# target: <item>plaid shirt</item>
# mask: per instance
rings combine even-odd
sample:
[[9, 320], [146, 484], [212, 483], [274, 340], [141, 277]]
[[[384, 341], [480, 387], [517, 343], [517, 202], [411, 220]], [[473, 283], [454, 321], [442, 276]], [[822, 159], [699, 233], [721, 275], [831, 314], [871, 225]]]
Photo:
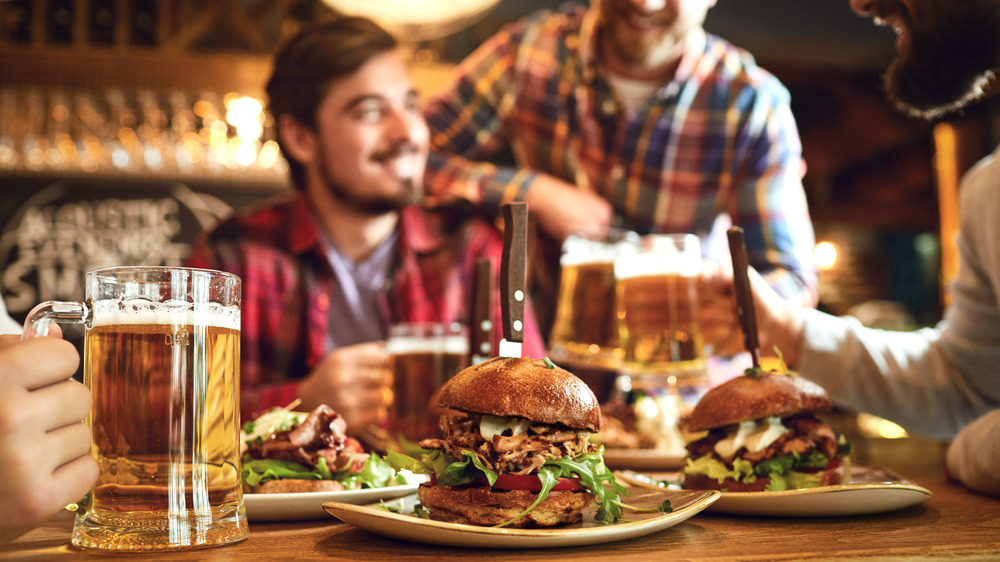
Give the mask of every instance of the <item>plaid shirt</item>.
[[[634, 113], [622, 108], [594, 58], [597, 47], [596, 11], [573, 6], [555, 14], [543, 13], [506, 27], [459, 65], [455, 85], [429, 104], [425, 113], [432, 131], [432, 147], [444, 153], [458, 156], [432, 158], [428, 188], [440, 201], [455, 196], [472, 201], [495, 213], [503, 202], [523, 199], [528, 185], [539, 171], [578, 185], [589, 185], [613, 204], [618, 225], [641, 233], [692, 232], [704, 238], [711, 232], [715, 221], [723, 213], [745, 230], [749, 261], [783, 295], [812, 304], [816, 298], [817, 279], [812, 256], [814, 237], [801, 177], [804, 170], [799, 139], [786, 89], [776, 78], [756, 66], [751, 56], [721, 39], [701, 32], [691, 34], [674, 79], [660, 88]], [[492, 164], [513, 159], [517, 167]]]
[[[242, 278], [241, 389], [241, 410], [245, 419], [251, 419], [270, 407], [286, 405], [297, 397], [297, 385], [325, 356], [330, 317], [330, 297], [338, 281], [324, 252], [321, 236], [304, 196], [298, 193], [290, 198], [282, 198], [256, 211], [234, 216], [199, 237], [186, 265], [232, 272]], [[470, 323], [471, 289], [476, 260], [480, 257], [492, 257], [498, 273], [503, 242], [500, 234], [488, 221], [414, 207], [407, 207], [401, 214], [397, 258], [384, 291], [379, 295], [380, 319], [386, 326], [398, 322], [438, 321]], [[545, 352], [532, 311], [527, 306], [523, 354], [540, 358]], [[500, 326], [499, 298], [495, 296], [494, 326]], [[502, 334], [494, 330], [494, 350]]]

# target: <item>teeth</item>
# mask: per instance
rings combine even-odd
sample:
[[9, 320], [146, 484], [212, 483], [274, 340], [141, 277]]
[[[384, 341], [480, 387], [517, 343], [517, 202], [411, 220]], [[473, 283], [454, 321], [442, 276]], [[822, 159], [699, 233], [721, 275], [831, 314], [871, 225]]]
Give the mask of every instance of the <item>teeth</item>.
[[415, 176], [419, 167], [419, 158], [415, 155], [409, 155], [398, 157], [388, 163], [398, 177], [407, 178]]

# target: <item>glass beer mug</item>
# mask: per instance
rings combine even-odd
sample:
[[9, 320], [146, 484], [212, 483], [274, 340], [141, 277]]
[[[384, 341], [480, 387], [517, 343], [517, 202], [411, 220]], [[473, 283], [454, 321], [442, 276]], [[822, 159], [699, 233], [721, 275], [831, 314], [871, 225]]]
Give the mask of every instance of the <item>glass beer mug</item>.
[[239, 411], [240, 317], [241, 282], [237, 276], [217, 271], [161, 267], [124, 267], [94, 270], [86, 274], [86, 302], [44, 302], [31, 311], [25, 325], [25, 336], [46, 335], [50, 321], [85, 325], [84, 382], [93, 395], [93, 406], [87, 421], [92, 433], [92, 453], [99, 464], [99, 480], [79, 504], [71, 538], [73, 546], [112, 550], [153, 550], [226, 544], [247, 538], [248, 530], [240, 478]]
[[615, 283], [614, 262], [620, 254], [634, 248], [638, 239], [638, 234], [627, 230], [611, 229], [606, 236], [595, 238], [576, 234], [567, 238], [563, 245], [560, 260], [560, 282], [556, 312], [552, 330], [550, 355], [554, 361], [566, 363], [575, 367], [589, 367], [615, 370], [624, 356], [618, 339], [615, 303]]

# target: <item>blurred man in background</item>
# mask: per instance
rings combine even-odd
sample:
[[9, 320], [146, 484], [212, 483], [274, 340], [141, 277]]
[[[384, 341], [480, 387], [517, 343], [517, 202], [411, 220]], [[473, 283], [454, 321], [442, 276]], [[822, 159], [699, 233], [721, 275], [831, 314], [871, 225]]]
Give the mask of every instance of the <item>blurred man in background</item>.
[[[525, 200], [538, 227], [539, 242], [534, 266], [536, 305], [545, 331], [552, 315], [541, 310], [555, 301], [560, 244], [574, 232], [598, 236], [614, 225], [642, 233], [691, 232], [706, 240], [732, 222], [745, 228], [750, 261], [779, 293], [797, 304], [815, 304], [817, 280], [812, 259], [814, 234], [801, 181], [804, 171], [799, 137], [786, 88], [742, 50], [703, 30], [703, 21], [716, 0], [592, 0], [590, 7], [570, 5], [556, 13], [542, 12], [505, 27], [459, 65], [456, 82], [426, 107], [432, 147], [447, 156], [430, 160], [427, 192], [440, 201], [455, 197], [472, 201], [495, 216], [503, 202]], [[733, 325], [717, 326], [708, 318], [702, 327], [706, 341], [727, 356], [743, 349]], [[725, 254], [708, 257], [729, 261]]]

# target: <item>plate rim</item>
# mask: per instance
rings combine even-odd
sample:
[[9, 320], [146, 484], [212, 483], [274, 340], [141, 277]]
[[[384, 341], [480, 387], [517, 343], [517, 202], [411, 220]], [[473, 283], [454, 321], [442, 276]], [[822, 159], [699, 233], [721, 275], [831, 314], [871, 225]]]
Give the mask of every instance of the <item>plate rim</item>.
[[[359, 505], [336, 502], [325, 502], [322, 508], [332, 516], [367, 532], [382, 534], [341, 518], [334, 511], [341, 510], [353, 514], [392, 521], [403, 525], [394, 528], [432, 528], [450, 534], [458, 533], [467, 537], [507, 539], [515, 543], [522, 540], [539, 539], [565, 540], [584, 537], [592, 540], [584, 544], [595, 544], [610, 536], [616, 536], [624, 532], [649, 529], [649, 533], [668, 528], [670, 523], [678, 524], [699, 513], [721, 498], [721, 492], [713, 490], [661, 490], [665, 492], [693, 492], [699, 495], [679, 511], [664, 513], [642, 520], [620, 521], [613, 524], [579, 528], [500, 528], [430, 520], [379, 509], [376, 504]], [[523, 544], [505, 545], [511, 548], [523, 548]], [[417, 494], [411, 494], [392, 501], [404, 500]], [[442, 544], [428, 539], [424, 544]], [[634, 538], [644, 535], [636, 534], [626, 538]], [[389, 536], [400, 537], [400, 533]], [[544, 545], [532, 545], [532, 547], [541, 547]]]

